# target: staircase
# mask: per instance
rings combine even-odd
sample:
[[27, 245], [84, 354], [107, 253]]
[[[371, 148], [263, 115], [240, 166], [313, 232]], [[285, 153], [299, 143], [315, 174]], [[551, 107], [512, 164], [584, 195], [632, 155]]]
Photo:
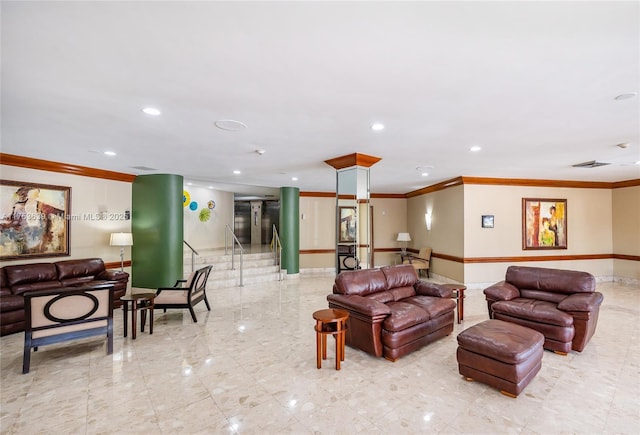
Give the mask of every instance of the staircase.
[[[195, 258], [194, 268], [197, 269], [206, 265], [213, 265], [208, 281], [207, 288], [209, 289], [235, 287], [240, 285], [240, 256], [237, 250], [234, 262], [235, 269], [231, 270], [232, 260], [231, 250], [226, 256], [223, 249], [219, 250], [201, 251]], [[266, 282], [277, 281], [280, 279], [278, 266], [274, 264], [274, 254], [270, 252], [265, 252], [249, 253], [245, 252], [243, 255], [243, 284], [246, 285]], [[191, 253], [185, 250], [183, 268], [186, 279], [192, 271], [191, 260]], [[286, 271], [282, 271], [282, 278], [286, 278]]]

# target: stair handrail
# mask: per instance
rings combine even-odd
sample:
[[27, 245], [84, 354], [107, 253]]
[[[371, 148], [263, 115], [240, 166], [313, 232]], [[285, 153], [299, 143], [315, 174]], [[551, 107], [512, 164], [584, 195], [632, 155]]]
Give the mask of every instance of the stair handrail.
[[274, 253], [274, 264], [278, 265], [278, 280], [281, 281], [282, 279], [282, 245], [278, 233], [277, 229], [275, 224], [273, 224], [273, 230], [272, 249]]
[[243, 286], [243, 256], [244, 250], [241, 244], [232, 229], [231, 229], [227, 223], [225, 231], [225, 255], [229, 254], [228, 253], [229, 245], [228, 237], [230, 234], [232, 238], [231, 245], [232, 243], [231, 269], [235, 271], [235, 248], [237, 243], [240, 251], [240, 286]]
[[200, 254], [185, 240], [183, 240], [183, 243], [190, 249], [191, 253], [191, 271], [192, 273], [195, 269], [195, 256]]

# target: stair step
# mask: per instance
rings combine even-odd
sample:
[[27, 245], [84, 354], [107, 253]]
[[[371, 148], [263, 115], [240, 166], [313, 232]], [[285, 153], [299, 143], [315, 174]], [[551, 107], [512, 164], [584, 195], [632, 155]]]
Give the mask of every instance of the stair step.
[[[212, 267], [207, 284], [207, 289], [224, 288], [240, 286], [240, 257], [238, 252], [236, 252], [234, 263], [234, 269], [231, 268], [232, 262], [232, 254], [224, 254], [224, 250], [219, 250], [219, 252], [209, 252], [195, 257], [194, 270], [207, 265], [212, 265]], [[265, 253], [247, 253], [243, 254], [242, 262], [243, 270], [243, 284], [254, 284], [264, 282], [280, 281], [279, 267], [274, 264], [274, 257], [273, 253], [267, 252]], [[191, 254], [185, 254], [183, 263], [186, 278], [190, 275], [192, 266]], [[283, 279], [286, 273], [282, 274]]]

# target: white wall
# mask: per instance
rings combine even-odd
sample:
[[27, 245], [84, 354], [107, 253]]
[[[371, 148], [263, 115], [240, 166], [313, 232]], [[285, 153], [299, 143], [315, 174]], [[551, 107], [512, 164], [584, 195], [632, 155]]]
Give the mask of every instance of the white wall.
[[[184, 240], [188, 242], [194, 249], [199, 250], [224, 248], [225, 238], [225, 225], [229, 225], [233, 230], [234, 208], [234, 194], [229, 192], [220, 191], [198, 186], [184, 186], [184, 190], [189, 193], [191, 201], [195, 201], [198, 205], [196, 210], [192, 211], [187, 204], [184, 208]], [[215, 201], [215, 207], [210, 210], [210, 216], [208, 221], [201, 221], [199, 217], [202, 210], [208, 208], [208, 201]]]

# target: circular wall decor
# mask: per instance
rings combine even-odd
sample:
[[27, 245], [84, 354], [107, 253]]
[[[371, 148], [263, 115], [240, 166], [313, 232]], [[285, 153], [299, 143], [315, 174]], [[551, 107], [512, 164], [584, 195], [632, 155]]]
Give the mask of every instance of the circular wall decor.
[[184, 190], [183, 193], [183, 206], [186, 207], [190, 202], [190, 195], [188, 191]]
[[198, 206], [197, 202], [193, 201], [189, 204], [189, 206], [190, 210], [194, 211], [197, 210]]
[[207, 202], [208, 209], [212, 210], [214, 209], [216, 205], [215, 201], [211, 200]]
[[204, 208], [200, 210], [199, 216], [199, 220], [202, 222], [206, 222], [210, 219], [211, 213], [210, 209], [206, 208]]

